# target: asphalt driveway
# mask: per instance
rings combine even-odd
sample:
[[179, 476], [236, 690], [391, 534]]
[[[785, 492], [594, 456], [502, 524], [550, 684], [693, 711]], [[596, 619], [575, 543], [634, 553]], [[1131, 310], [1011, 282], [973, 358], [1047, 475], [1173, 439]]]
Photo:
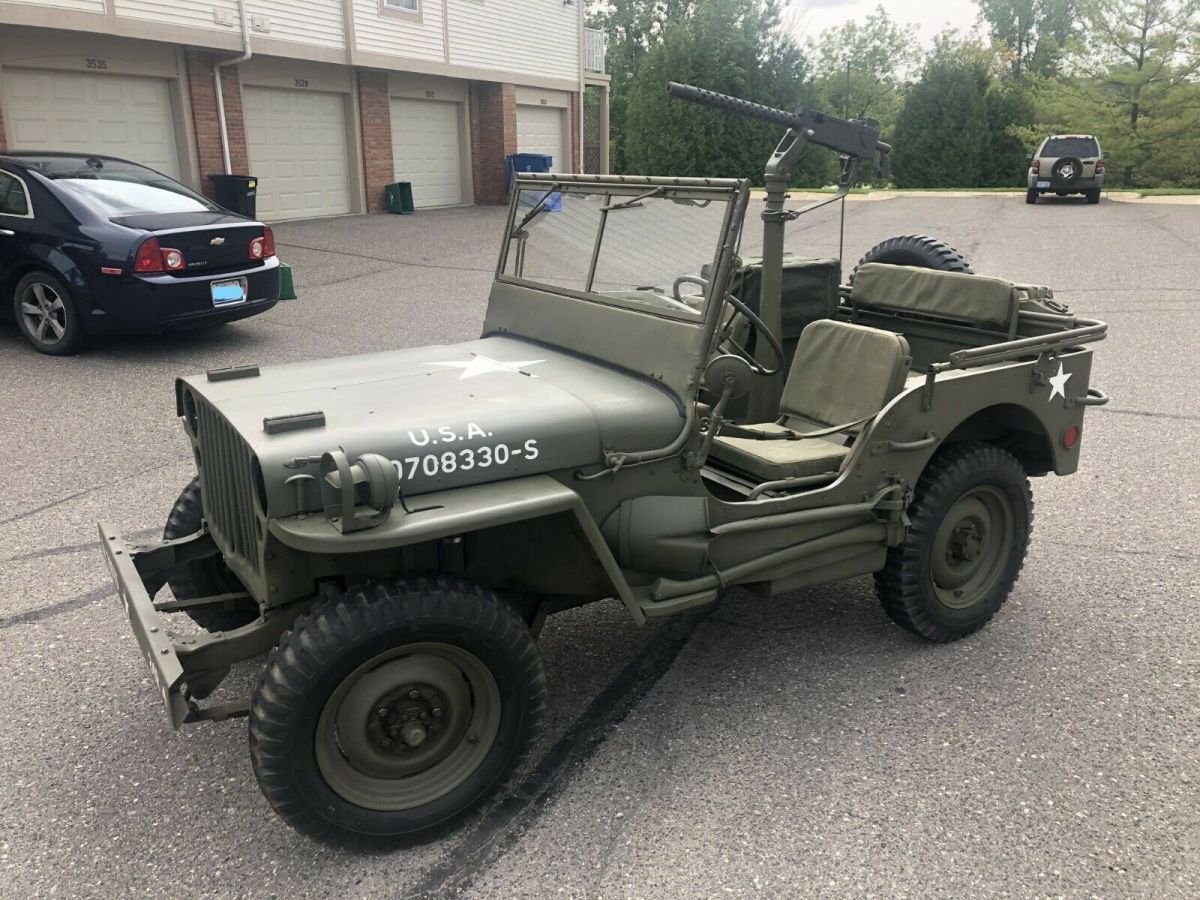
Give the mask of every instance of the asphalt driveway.
[[[6, 465], [0, 503], [0, 893], [9, 896], [572, 896], [587, 897], [830, 896], [1081, 896], [1195, 897], [1200, 891], [1200, 466], [1200, 284], [1200, 207], [991, 198], [903, 198], [851, 204], [845, 258], [893, 234], [933, 233], [961, 249], [980, 272], [1049, 284], [1080, 313], [1109, 321], [1112, 337], [1097, 347], [1093, 383], [1113, 395], [1111, 406], [1089, 412], [1079, 474], [1034, 482], [1037, 517], [1031, 554], [1011, 601], [982, 633], [949, 647], [923, 645], [889, 623], [865, 578], [763, 601], [735, 591], [720, 607], [639, 629], [611, 602], [552, 618], [541, 638], [552, 702], [547, 729], [510, 791], [459, 831], [422, 848], [365, 856], [318, 846], [285, 828], [258, 793], [247, 757], [244, 719], [171, 732], [93, 541], [98, 518], [141, 537], [156, 533], [192, 469], [171, 393], [176, 373], [244, 363], [265, 364], [477, 337], [505, 211], [483, 208], [293, 223], [276, 229], [280, 254], [294, 265], [300, 298], [265, 315], [209, 333], [111, 341], [73, 359], [39, 357], [0, 324], [0, 457]], [[829, 209], [792, 225], [789, 248], [816, 256], [837, 253], [836, 213]], [[256, 673], [248, 666], [231, 678], [230, 693], [248, 690]]]

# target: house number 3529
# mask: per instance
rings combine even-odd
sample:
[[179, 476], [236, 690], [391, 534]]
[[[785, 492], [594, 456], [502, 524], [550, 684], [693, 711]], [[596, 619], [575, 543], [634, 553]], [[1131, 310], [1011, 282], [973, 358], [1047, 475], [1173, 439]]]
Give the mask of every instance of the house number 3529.
[[87, 69], [96, 70], [108, 70], [108, 62], [106, 59], [98, 58], [85, 58], [85, 65]]

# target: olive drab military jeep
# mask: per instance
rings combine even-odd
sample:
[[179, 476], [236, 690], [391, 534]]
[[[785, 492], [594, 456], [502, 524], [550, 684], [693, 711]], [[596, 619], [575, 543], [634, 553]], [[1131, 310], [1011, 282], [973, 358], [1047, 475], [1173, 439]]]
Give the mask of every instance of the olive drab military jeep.
[[[176, 406], [196, 457], [197, 477], [180, 495], [160, 542], [135, 546], [101, 524], [105, 555], [172, 725], [248, 715], [251, 762], [266, 797], [290, 824], [317, 837], [412, 839], [463, 814], [498, 789], [530, 745], [544, 707], [545, 684], [536, 639], [547, 614], [614, 597], [637, 624], [714, 603], [734, 585], [766, 597], [873, 573], [883, 608], [899, 625], [933, 642], [959, 639], [986, 624], [1013, 589], [1029, 542], [1033, 508], [1027, 477], [1077, 470], [1084, 409], [1107, 401], [1089, 382], [1092, 343], [1107, 330], [1056, 303], [1049, 289], [974, 274], [950, 248], [919, 236], [884, 242], [842, 286], [839, 260], [808, 260], [783, 254], [786, 202], [789, 171], [806, 144], [824, 147], [842, 156], [841, 198], [865, 165], [887, 165], [875, 123], [768, 108], [674, 84], [676, 97], [776, 122], [787, 131], [766, 168], [761, 258], [738, 257], [751, 192], [746, 180], [549, 174], [517, 177], [481, 338], [463, 343], [267, 367], [248, 365], [178, 379]], [[216, 702], [212, 694], [234, 664], [268, 653], [252, 697]]]

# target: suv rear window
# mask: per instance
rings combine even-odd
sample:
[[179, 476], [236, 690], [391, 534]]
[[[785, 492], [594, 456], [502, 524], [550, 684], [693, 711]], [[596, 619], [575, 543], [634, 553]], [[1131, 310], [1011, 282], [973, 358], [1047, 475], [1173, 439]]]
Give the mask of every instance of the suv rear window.
[[1048, 139], [1040, 155], [1040, 156], [1057, 158], [1067, 156], [1083, 158], [1099, 156], [1097, 141], [1093, 138], [1064, 137]]

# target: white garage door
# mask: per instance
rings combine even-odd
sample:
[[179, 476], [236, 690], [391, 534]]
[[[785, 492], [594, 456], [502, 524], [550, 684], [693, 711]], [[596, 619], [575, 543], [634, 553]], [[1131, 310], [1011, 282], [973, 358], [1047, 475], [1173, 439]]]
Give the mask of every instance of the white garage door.
[[564, 133], [565, 110], [557, 107], [518, 105], [516, 109], [518, 152], [547, 154], [553, 156], [552, 170], [560, 172], [571, 172], [569, 157], [565, 152]]
[[412, 183], [414, 204], [417, 208], [453, 205], [462, 203], [461, 157], [459, 135], [460, 104], [446, 102], [395, 98], [391, 100], [391, 123], [395, 179]]
[[273, 221], [348, 213], [351, 208], [349, 182], [349, 158], [346, 143], [345, 103], [341, 94], [252, 87], [243, 89], [243, 106], [251, 175], [258, 176], [257, 213], [260, 218]]
[[64, 151], [121, 156], [178, 178], [180, 170], [169, 89], [165, 79], [100, 74], [11, 69], [6, 68], [0, 81], [6, 95], [5, 124], [12, 149]]

